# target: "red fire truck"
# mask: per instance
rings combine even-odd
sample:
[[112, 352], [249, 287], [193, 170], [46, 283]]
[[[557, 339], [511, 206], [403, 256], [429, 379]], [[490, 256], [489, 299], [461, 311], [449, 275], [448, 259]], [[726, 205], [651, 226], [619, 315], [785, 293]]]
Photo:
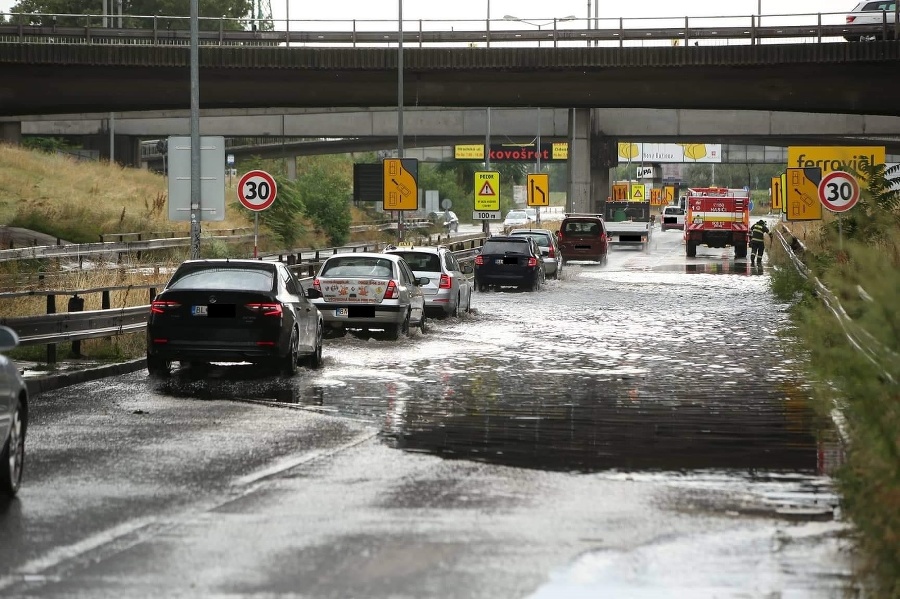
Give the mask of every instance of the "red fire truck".
[[746, 258], [749, 239], [749, 191], [741, 189], [708, 187], [704, 188], [689, 188], [687, 196], [687, 210], [684, 233], [686, 252], [687, 257], [695, 257], [697, 245], [705, 245], [711, 248], [721, 248], [733, 246], [736, 258]]

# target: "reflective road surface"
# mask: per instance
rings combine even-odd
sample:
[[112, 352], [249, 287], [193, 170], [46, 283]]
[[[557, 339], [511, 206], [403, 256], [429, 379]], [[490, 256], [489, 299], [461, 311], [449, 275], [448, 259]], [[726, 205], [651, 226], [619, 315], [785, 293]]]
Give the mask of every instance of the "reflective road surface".
[[812, 411], [801, 366], [789, 350], [785, 311], [769, 294], [767, 271], [730, 260], [731, 251], [699, 249], [697, 259], [685, 259], [679, 231], [657, 232], [648, 252], [615, 247], [607, 264], [573, 263], [537, 293], [512, 290], [476, 294], [473, 314], [441, 321], [398, 342], [352, 335], [326, 342], [324, 369], [284, 380], [242, 365], [214, 366], [205, 372], [177, 371], [167, 380], [149, 380], [144, 371], [44, 394], [33, 401], [26, 478], [19, 499], [0, 507], [0, 597], [262, 596], [269, 597], [840, 597], [851, 584], [849, 534], [828, 474], [842, 457], [833, 423]]

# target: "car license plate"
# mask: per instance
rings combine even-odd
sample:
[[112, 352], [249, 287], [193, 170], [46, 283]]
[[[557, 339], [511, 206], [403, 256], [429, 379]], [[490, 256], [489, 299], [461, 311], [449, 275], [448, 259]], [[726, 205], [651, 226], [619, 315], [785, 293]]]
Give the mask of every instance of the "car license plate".
[[503, 258], [499, 258], [495, 260], [496, 265], [497, 264], [500, 265], [504, 264], [504, 260]]
[[197, 316], [206, 316], [208, 312], [207, 311], [207, 305], [196, 305], [192, 307], [192, 315]]
[[339, 308], [335, 309], [335, 316], [339, 317], [344, 316], [342, 317], [347, 317], [349, 314], [349, 309], [345, 307], [346, 308]]

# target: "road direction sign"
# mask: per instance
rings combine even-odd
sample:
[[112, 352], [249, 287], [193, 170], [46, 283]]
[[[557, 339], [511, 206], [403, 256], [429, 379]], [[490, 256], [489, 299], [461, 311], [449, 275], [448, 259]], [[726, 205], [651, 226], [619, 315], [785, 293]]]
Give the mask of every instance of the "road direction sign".
[[664, 187], [664, 196], [663, 200], [666, 205], [674, 203], [675, 193], [675, 186], [668, 185]]
[[549, 189], [549, 174], [545, 173], [529, 173], [526, 177], [527, 200], [526, 202], [527, 206], [549, 206], [550, 202]]
[[496, 171], [478, 171], [474, 173], [474, 210], [477, 212], [492, 212], [500, 210], [500, 173]]
[[783, 185], [781, 176], [777, 177], [772, 177], [771, 180], [770, 196], [771, 200], [771, 210], [781, 212], [783, 204]]
[[242, 205], [252, 211], [261, 211], [270, 207], [276, 198], [277, 194], [277, 186], [275, 180], [268, 172], [260, 170], [251, 170], [243, 175], [239, 180], [237, 190], [238, 198]]
[[417, 181], [418, 159], [383, 159], [383, 210], [418, 210], [418, 186]]
[[620, 183], [612, 185], [612, 199], [615, 201], [622, 201], [627, 199], [628, 195], [628, 184]]
[[785, 208], [786, 220], [791, 221], [820, 220], [822, 216], [822, 204], [818, 199], [818, 184], [821, 180], [821, 168], [786, 168], [786, 185]]
[[855, 206], [860, 196], [860, 189], [857, 179], [850, 173], [843, 171], [832, 171], [823, 177], [818, 186], [818, 197], [824, 207], [830, 211], [837, 213], [844, 212]]

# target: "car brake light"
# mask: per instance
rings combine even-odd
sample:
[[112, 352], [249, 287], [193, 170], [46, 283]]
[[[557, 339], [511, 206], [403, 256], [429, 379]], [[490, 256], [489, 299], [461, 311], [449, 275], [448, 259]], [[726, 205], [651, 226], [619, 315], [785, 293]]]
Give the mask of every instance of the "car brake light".
[[529, 257], [527, 265], [529, 267], [535, 267], [539, 264], [538, 263], [537, 259], [533, 257]]
[[281, 304], [277, 303], [251, 303], [244, 306], [251, 311], [264, 316], [282, 316], [283, 313]]
[[313, 288], [321, 292], [321, 288], [319, 279], [316, 277], [313, 282]]
[[168, 311], [171, 311], [181, 306], [180, 302], [159, 300], [155, 300], [151, 302], [150, 307], [151, 313], [158, 314], [162, 314]]
[[394, 280], [390, 280], [387, 286], [383, 299], [398, 299], [399, 295], [396, 283]]
[[549, 246], [548, 257], [553, 258], [555, 258], [555, 251], [553, 246], [551, 245]]
[[484, 264], [484, 257], [480, 255], [479, 255], [474, 258], [474, 261], [475, 265], [479, 265], [479, 266]]
[[451, 278], [446, 274], [441, 274], [440, 277], [439, 289], [450, 289], [452, 285], [451, 284]]

